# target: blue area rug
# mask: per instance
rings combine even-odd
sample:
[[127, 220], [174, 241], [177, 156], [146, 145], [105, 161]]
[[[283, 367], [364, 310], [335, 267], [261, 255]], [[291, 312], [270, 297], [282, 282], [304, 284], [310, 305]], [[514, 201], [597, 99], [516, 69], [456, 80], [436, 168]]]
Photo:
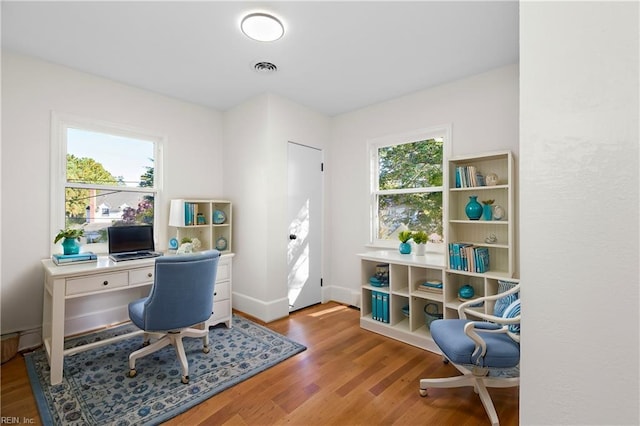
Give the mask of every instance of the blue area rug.
[[[161, 423], [183, 412], [216, 394], [306, 349], [306, 347], [244, 318], [234, 315], [232, 329], [219, 325], [210, 329], [210, 354], [202, 353], [202, 339], [188, 338], [183, 341], [189, 364], [189, 385], [182, 384], [180, 365], [173, 347], [169, 346], [136, 361], [137, 377], [128, 378], [128, 354], [140, 348], [142, 340], [140, 336], [65, 357], [63, 383], [53, 386], [49, 385], [49, 367], [44, 349], [25, 355], [27, 369], [43, 425], [148, 425]], [[132, 324], [68, 340], [64, 343], [67, 348], [125, 333], [137, 329]]]

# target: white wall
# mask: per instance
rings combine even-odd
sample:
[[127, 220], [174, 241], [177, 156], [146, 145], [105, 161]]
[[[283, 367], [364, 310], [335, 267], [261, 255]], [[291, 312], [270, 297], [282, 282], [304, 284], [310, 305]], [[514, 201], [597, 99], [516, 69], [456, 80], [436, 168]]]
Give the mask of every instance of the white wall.
[[329, 160], [331, 173], [327, 190], [330, 206], [327, 221], [330, 225], [330, 233], [327, 239], [328, 262], [331, 266], [329, 279], [324, 281], [330, 286], [332, 299], [359, 306], [360, 266], [355, 254], [365, 251], [369, 236], [369, 182], [367, 156], [367, 140], [445, 124], [452, 126], [452, 155], [458, 155], [510, 149], [518, 158], [518, 66], [511, 65], [469, 78], [419, 92], [336, 117], [332, 122], [333, 132]]
[[523, 299], [520, 421], [522, 425], [595, 424], [640, 424], [639, 387], [639, 172], [639, 2], [520, 2], [521, 93], [520, 184], [521, 262], [522, 295]]
[[225, 165], [232, 165], [224, 168], [225, 189], [234, 202], [234, 252], [233, 307], [265, 321], [270, 321], [288, 315], [287, 280], [287, 245], [288, 241], [287, 206], [287, 143], [291, 141], [321, 149], [325, 147], [329, 139], [329, 118], [280, 97], [268, 94], [248, 101], [224, 113]]
[[[49, 247], [55, 233], [49, 229], [50, 208], [49, 204], [50, 124], [51, 111], [68, 113], [109, 122], [124, 124], [168, 137], [164, 152], [164, 198], [160, 204], [159, 224], [167, 223], [169, 199], [173, 197], [223, 197], [222, 164], [222, 117], [220, 112], [180, 101], [45, 62], [3, 51], [2, 56], [2, 262], [1, 275], [2, 333], [41, 327], [43, 275], [39, 260], [49, 256]], [[167, 227], [158, 225], [160, 249], [167, 246]]]

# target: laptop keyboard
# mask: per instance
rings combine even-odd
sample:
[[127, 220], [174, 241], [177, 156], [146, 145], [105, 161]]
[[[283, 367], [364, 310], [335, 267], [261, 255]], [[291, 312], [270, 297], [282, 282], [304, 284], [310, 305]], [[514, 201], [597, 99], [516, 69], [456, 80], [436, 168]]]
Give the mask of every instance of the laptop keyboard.
[[111, 254], [110, 257], [113, 260], [117, 262], [118, 261], [133, 260], [149, 258], [161, 256], [161, 253], [155, 252], [138, 252], [134, 253], [129, 253]]

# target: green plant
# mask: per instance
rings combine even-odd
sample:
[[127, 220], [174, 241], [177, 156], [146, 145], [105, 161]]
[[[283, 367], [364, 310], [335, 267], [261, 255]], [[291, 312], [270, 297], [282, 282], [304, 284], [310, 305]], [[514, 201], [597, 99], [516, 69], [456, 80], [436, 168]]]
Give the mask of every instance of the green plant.
[[487, 199], [489, 200], [482, 200], [482, 204], [488, 205], [492, 205], [493, 204], [495, 200], [491, 199]]
[[408, 230], [404, 230], [404, 231], [399, 232], [398, 236], [399, 240], [403, 243], [405, 243], [412, 238], [412, 232]]
[[412, 233], [412, 237], [413, 241], [417, 244], [424, 244], [428, 241], [428, 237], [425, 231], [416, 231]]
[[188, 237], [183, 237], [181, 240], [181, 244], [190, 243], [192, 243], [192, 239]]
[[61, 229], [55, 237], [53, 242], [56, 243], [62, 239], [76, 239], [80, 240], [80, 239], [84, 234], [84, 228], [67, 228], [63, 230]]

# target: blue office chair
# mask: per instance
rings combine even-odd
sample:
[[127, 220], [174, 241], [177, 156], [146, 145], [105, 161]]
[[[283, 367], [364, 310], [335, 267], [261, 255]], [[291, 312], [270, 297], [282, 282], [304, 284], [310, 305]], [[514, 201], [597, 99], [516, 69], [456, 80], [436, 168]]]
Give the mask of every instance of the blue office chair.
[[[175, 347], [182, 369], [182, 383], [189, 383], [188, 363], [182, 341], [183, 337], [203, 338], [203, 353], [209, 353], [208, 326], [204, 329], [190, 328], [209, 319], [212, 314], [214, 287], [220, 253], [216, 249], [195, 254], [160, 257], [155, 261], [155, 280], [148, 297], [134, 301], [129, 304], [129, 316], [132, 322], [144, 332], [144, 340], [142, 348], [129, 355], [129, 376], [133, 378], [136, 374], [135, 364], [137, 359], [154, 352], [170, 344]], [[151, 335], [159, 336], [158, 340], [150, 344]]]
[[[520, 300], [514, 296], [519, 293], [520, 283], [506, 291], [498, 294], [475, 299], [462, 303], [458, 309], [459, 319], [444, 319], [432, 321], [430, 328], [432, 338], [442, 352], [446, 363], [450, 361], [463, 375], [446, 378], [420, 379], [420, 395], [426, 397], [428, 388], [447, 388], [473, 386], [475, 391], [479, 396], [490, 419], [492, 425], [499, 425], [498, 417], [487, 388], [491, 387], [500, 388], [519, 386], [519, 376], [517, 367], [520, 359]], [[506, 298], [515, 298], [506, 308], [501, 316], [486, 314], [472, 308], [480, 302], [488, 303]], [[470, 321], [466, 316], [472, 316], [484, 321]]]

